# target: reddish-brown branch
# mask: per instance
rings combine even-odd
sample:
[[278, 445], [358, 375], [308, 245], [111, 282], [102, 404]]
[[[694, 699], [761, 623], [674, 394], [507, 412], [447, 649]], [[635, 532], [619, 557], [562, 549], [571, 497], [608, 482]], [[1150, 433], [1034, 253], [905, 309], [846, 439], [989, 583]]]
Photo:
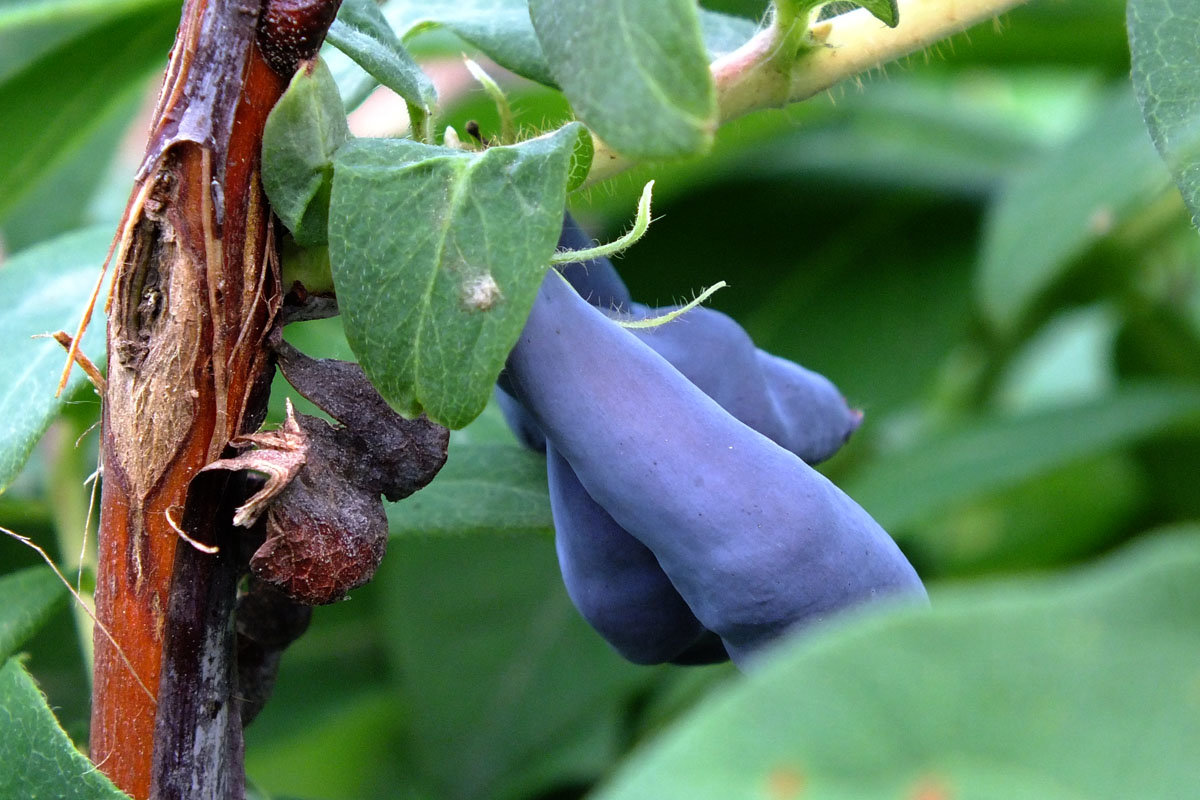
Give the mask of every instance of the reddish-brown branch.
[[[231, 438], [260, 424], [271, 363], [265, 343], [281, 302], [270, 212], [259, 179], [261, 136], [266, 117], [288, 80], [266, 63], [255, 42], [260, 0], [186, 0], [144, 163], [118, 234], [108, 332], [108, 379], [105, 393], [102, 455], [104, 472], [96, 611], [137, 673], [136, 678], [108, 639], [97, 635], [91, 746], [93, 759], [120, 788], [137, 798], [174, 796], [182, 742], [199, 736], [185, 719], [198, 705], [175, 696], [195, 678], [197, 693], [213, 663], [233, 665], [231, 637], [210, 634], [217, 627], [227, 631], [238, 567], [218, 516], [224, 484], [207, 481], [189, 496], [189, 485], [202, 467], [223, 455]], [[217, 557], [179, 544], [176, 522], [198, 541], [226, 545]], [[236, 710], [235, 681], [210, 683], [205, 691], [226, 694], [205, 700]], [[222, 745], [225, 758], [240, 758], [240, 728]], [[239, 778], [217, 781], [208, 796], [239, 790]], [[339, 0], [311, 0], [309, 5], [335, 10]], [[240, 772], [242, 764], [225, 761], [219, 770]], [[158, 721], [165, 707], [181, 717]], [[137, 678], [159, 696], [150, 697]]]

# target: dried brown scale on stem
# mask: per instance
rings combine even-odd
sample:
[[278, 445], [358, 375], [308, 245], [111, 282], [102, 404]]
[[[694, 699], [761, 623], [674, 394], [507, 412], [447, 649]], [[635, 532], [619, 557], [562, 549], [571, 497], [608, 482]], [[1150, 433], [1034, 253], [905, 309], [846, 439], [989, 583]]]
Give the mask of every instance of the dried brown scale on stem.
[[[113, 248], [114, 286], [109, 300], [108, 379], [104, 398], [102, 452], [104, 475], [96, 600], [98, 619], [110, 629], [118, 645], [97, 636], [91, 747], [93, 758], [119, 787], [135, 798], [240, 796], [240, 727], [228, 709], [236, 706], [231, 619], [237, 577], [243, 568], [231, 546], [215, 557], [177, 544], [176, 524], [201, 543], [226, 545], [239, 535], [219, 512], [227, 501], [225, 477], [190, 484], [202, 467], [225, 454], [231, 439], [260, 425], [271, 371], [266, 337], [276, 324], [282, 295], [270, 213], [258, 176], [264, 122], [299, 60], [313, 56], [340, 0], [309, 3], [309, 28], [275, 47], [271, 20], [279, 17], [271, 0], [186, 0], [144, 159]], [[139, 680], [157, 692], [157, 701], [141, 691]], [[273, 55], [269, 64], [258, 44], [264, 43]], [[135, 677], [119, 656], [117, 647], [128, 657]]]

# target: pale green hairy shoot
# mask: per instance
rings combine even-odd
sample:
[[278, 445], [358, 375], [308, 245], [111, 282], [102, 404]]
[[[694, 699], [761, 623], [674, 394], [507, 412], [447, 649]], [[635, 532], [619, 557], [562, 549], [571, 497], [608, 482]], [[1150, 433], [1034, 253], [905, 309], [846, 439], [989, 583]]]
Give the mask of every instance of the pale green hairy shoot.
[[654, 180], [645, 185], [638, 203], [634, 225], [627, 233], [610, 243], [580, 250], [560, 250], [551, 256], [550, 265], [590, 261], [619, 254], [641, 239], [648, 229], [651, 222], [650, 210]]
[[728, 286], [725, 281], [720, 281], [704, 290], [688, 303], [661, 315], [635, 320], [616, 320], [622, 327], [630, 329], [645, 329], [657, 327], [672, 321], [702, 304], [717, 291]]

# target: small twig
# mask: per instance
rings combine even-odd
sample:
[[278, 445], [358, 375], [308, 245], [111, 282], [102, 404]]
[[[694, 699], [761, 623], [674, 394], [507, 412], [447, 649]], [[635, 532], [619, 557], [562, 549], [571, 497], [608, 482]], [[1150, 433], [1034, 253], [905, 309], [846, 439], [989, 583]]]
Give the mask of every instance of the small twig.
[[[103, 396], [106, 386], [106, 381], [102, 373], [86, 354], [79, 350], [75, 343], [75, 338], [65, 331], [60, 330], [49, 335], [66, 350], [69, 358], [83, 370], [97, 391]], [[60, 387], [60, 391], [65, 385], [65, 381]]]

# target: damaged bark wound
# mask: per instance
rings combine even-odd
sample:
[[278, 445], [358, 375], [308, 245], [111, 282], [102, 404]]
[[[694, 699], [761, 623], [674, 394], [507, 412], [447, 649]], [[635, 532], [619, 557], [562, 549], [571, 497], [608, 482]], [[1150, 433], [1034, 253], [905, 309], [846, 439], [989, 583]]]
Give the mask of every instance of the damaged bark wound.
[[[104, 475], [96, 600], [98, 616], [132, 664], [135, 678], [107, 638], [97, 635], [91, 752], [100, 769], [137, 800], [151, 797], [224, 798], [241, 796], [241, 735], [233, 669], [232, 608], [239, 573], [237, 535], [220, 514], [228, 506], [225, 476], [188, 486], [203, 466], [225, 455], [229, 440], [260, 425], [271, 373], [266, 337], [277, 322], [281, 295], [272, 219], [258, 178], [263, 123], [299, 60], [313, 56], [325, 32], [314, 25], [298, 44], [274, 47], [261, 0], [186, 0], [151, 130], [147, 150], [114, 245], [115, 279], [109, 303], [108, 378], [104, 398], [102, 452]], [[178, 525], [196, 540], [222, 548], [216, 557], [179, 544]], [[341, 0], [324, 0], [311, 18], [327, 27]], [[289, 57], [264, 59], [258, 41]]]

